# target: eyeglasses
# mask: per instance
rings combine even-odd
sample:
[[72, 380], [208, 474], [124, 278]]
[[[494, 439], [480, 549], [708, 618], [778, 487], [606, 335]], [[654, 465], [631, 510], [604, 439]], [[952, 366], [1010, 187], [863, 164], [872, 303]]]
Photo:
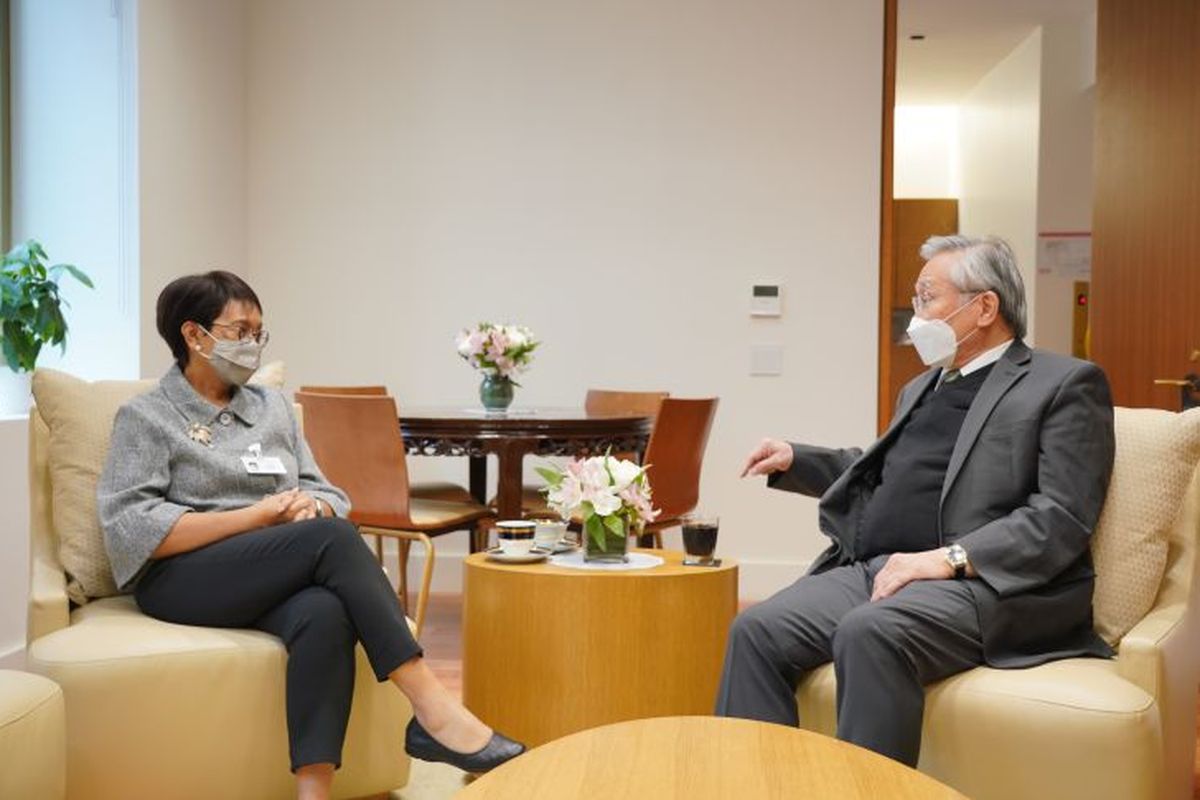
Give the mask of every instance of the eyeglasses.
[[[911, 299], [912, 306], [915, 312], [921, 313], [930, 305], [938, 300], [940, 296], [933, 293], [925, 289], [918, 289], [918, 292]], [[959, 296], [972, 298], [989, 290], [976, 290], [959, 292]]]
[[230, 324], [213, 322], [210, 327], [217, 328], [224, 328], [235, 332], [235, 340], [240, 342], [253, 341], [261, 346], [265, 346], [268, 342], [270, 337], [268, 331], [263, 327], [254, 332], [242, 324]]

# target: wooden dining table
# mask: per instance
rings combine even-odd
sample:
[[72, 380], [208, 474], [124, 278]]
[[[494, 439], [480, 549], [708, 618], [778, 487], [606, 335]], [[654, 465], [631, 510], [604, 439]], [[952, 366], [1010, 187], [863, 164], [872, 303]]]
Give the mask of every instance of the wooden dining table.
[[479, 503], [487, 503], [487, 456], [495, 455], [498, 461], [497, 512], [500, 519], [520, 519], [522, 514], [523, 460], [526, 455], [553, 456], [588, 456], [606, 453], [645, 451], [653, 422], [649, 416], [590, 414], [581, 408], [519, 408], [500, 414], [464, 407], [415, 407], [401, 409], [400, 427], [408, 456], [465, 456], [469, 458], [469, 490]]

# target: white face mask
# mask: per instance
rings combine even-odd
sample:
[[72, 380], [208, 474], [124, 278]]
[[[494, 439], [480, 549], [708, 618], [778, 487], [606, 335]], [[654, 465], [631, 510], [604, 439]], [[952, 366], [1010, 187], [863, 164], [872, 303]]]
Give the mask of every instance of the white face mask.
[[953, 363], [959, 345], [978, 332], [978, 327], [961, 340], [957, 339], [954, 330], [947, 322], [983, 295], [977, 293], [976, 297], [961, 306], [944, 319], [927, 320], [914, 315], [907, 328], [907, 333], [924, 365], [931, 367], [946, 367]]

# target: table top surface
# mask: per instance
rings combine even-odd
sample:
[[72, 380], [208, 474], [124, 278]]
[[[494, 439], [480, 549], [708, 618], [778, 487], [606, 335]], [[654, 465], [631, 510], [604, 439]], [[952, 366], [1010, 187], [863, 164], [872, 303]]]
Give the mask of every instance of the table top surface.
[[813, 732], [749, 720], [709, 717], [661, 717], [617, 723], [576, 733], [545, 744], [484, 775], [457, 795], [462, 798], [526, 798], [530, 797], [690, 799], [725, 798], [838, 798], [842, 800], [889, 798], [896, 800], [965, 800], [962, 795], [920, 772], [870, 751]]
[[525, 420], [568, 421], [589, 420], [649, 420], [646, 415], [616, 413], [590, 413], [582, 407], [512, 407], [504, 412], [488, 412], [479, 406], [472, 407], [467, 404], [458, 405], [401, 407], [401, 420], [414, 419], [472, 420], [509, 421], [517, 422]]
[[499, 562], [488, 558], [486, 553], [477, 553], [466, 556], [465, 563], [468, 568], [522, 573], [530, 575], [615, 578], [637, 578], [650, 579], [700, 575], [736, 571], [738, 565], [734, 559], [718, 556], [721, 560], [720, 566], [683, 566], [684, 553], [680, 551], [630, 548], [630, 552], [639, 552], [661, 557], [665, 563], [655, 567], [626, 570], [593, 570], [554, 566], [546, 560], [519, 564]]
[[407, 436], [441, 436], [502, 437], [511, 436], [559, 438], [621, 436], [648, 437], [653, 422], [649, 416], [611, 414], [588, 414], [583, 408], [517, 408], [503, 414], [485, 413], [482, 409], [463, 406], [401, 408], [400, 413], [400, 425], [402, 433]]

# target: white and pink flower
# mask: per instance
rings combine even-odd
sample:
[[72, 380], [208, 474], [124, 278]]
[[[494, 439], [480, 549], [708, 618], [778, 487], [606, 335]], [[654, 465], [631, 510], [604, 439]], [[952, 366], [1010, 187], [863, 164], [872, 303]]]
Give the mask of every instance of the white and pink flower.
[[519, 325], [500, 325], [484, 322], [474, 327], [462, 330], [457, 336], [456, 343], [457, 352], [475, 368], [491, 375], [510, 379], [529, 368], [534, 351], [540, 344], [529, 329]]
[[[657, 517], [659, 512], [652, 507], [652, 491], [645, 467], [631, 461], [617, 459], [606, 455], [572, 461], [564, 467], [537, 468], [537, 472], [548, 482], [544, 490], [548, 505], [565, 519], [581, 516], [585, 531], [591, 531], [593, 536], [603, 536], [613, 523], [613, 517], [620, 520], [620, 529], [632, 534]], [[588, 521], [596, 517], [600, 525]]]

